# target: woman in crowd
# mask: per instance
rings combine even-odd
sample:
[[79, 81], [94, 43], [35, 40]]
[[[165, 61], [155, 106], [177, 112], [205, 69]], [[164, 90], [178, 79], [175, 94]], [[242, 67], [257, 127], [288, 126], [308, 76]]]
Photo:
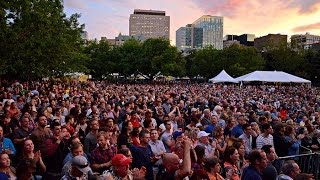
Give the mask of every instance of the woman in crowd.
[[133, 126], [131, 122], [130, 121], [126, 121], [124, 122], [123, 122], [122, 126], [122, 130], [119, 136], [118, 141], [118, 147], [119, 149], [124, 148], [128, 148], [130, 144], [134, 143], [133, 142], [131, 138], [131, 133], [133, 130]]
[[132, 138], [133, 145], [138, 146], [140, 145], [139, 134], [139, 128], [134, 128], [131, 133], [131, 140]]
[[16, 102], [12, 102], [10, 105], [10, 107], [8, 111], [8, 112], [11, 118], [12, 117], [16, 115], [16, 114], [20, 114], [20, 111], [17, 106]]
[[22, 160], [28, 160], [28, 159], [33, 161], [36, 169], [35, 175], [39, 175], [45, 172], [46, 171], [46, 167], [42, 159], [40, 151], [34, 152], [34, 145], [32, 141], [33, 140], [27, 139], [29, 140], [25, 140], [23, 144], [24, 144], [23, 149], [23, 155]]
[[10, 179], [10, 180], [14, 180], [18, 178], [16, 177], [16, 173], [15, 169], [11, 166], [11, 161], [8, 155], [8, 154], [3, 153], [1, 154], [0, 155], [0, 172], [2, 172], [6, 174]]
[[200, 145], [199, 145], [195, 147], [196, 156], [192, 156], [194, 154], [191, 154], [192, 166], [193, 171], [194, 170], [203, 169], [204, 162], [205, 158], [205, 147]]
[[221, 167], [219, 159], [215, 157], [211, 157], [213, 158], [209, 158], [205, 160], [205, 166], [204, 166], [210, 180], [223, 180], [224, 178], [220, 175], [221, 169]]
[[237, 149], [233, 147], [228, 147], [225, 152], [224, 157], [224, 168], [232, 168], [233, 170], [233, 174], [231, 180], [240, 180], [240, 171], [238, 166], [237, 166], [239, 159], [239, 154]]
[[227, 146], [228, 138], [229, 140], [228, 135], [226, 139], [224, 136], [224, 132], [223, 127], [219, 126], [216, 126], [213, 131], [212, 133], [213, 139], [214, 137], [213, 141], [215, 141], [217, 149], [218, 149], [220, 157], [223, 157], [223, 155]]
[[241, 142], [236, 142], [233, 144], [233, 148], [234, 147], [238, 150], [239, 156], [239, 158], [238, 165], [237, 165], [241, 171], [247, 164], [247, 162], [245, 158], [245, 145]]

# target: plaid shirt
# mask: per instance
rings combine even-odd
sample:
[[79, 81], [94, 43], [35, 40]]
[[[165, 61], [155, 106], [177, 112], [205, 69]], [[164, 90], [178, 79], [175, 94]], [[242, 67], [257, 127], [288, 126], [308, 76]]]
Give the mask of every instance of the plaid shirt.
[[117, 148], [114, 146], [110, 146], [108, 149], [104, 150], [98, 147], [92, 151], [91, 156], [91, 163], [94, 164], [101, 164], [109, 162], [112, 158], [113, 156], [117, 154]]

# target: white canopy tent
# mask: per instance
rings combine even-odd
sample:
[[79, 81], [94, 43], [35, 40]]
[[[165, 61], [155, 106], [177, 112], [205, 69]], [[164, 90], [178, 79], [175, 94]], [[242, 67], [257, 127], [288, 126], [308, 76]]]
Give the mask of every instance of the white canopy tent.
[[278, 82], [291, 83], [289, 82], [298, 83], [311, 83], [311, 81], [295, 76], [281, 71], [255, 71], [248, 74], [241, 76], [235, 79], [238, 81], [248, 82], [252, 81], [271, 82]]
[[222, 70], [218, 75], [213, 78], [209, 79], [209, 82], [213, 83], [228, 82], [234, 83], [238, 83], [238, 81], [233, 78], [228, 74], [227, 74], [225, 70]]

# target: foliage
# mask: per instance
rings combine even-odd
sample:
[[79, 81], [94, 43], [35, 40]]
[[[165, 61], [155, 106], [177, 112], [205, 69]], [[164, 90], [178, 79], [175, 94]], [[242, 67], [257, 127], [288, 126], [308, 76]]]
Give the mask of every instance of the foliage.
[[0, 49], [0, 74], [7, 76], [7, 78], [26, 79], [36, 79], [53, 75], [59, 75], [69, 72], [80, 71], [87, 72], [86, 64], [89, 59], [85, 55], [81, 53], [82, 45], [80, 34], [84, 26], [78, 23], [79, 14], [74, 14], [67, 18], [63, 11], [62, 1], [58, 0], [43, 1], [31, 0], [13, 0], [9, 1], [1, 2], [0, 13], [1, 22], [0, 23], [1, 28], [0, 41], [1, 42]]

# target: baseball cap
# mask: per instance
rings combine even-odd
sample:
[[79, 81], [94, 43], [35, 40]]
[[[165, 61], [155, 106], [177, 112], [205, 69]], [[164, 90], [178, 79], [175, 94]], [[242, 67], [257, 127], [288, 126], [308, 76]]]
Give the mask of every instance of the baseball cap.
[[192, 108], [191, 111], [192, 112], [194, 112], [198, 110], [196, 108]]
[[183, 132], [179, 131], [175, 131], [172, 136], [173, 136], [173, 139], [176, 140], [176, 138], [179, 138], [177, 137], [182, 136]]
[[115, 166], [126, 166], [130, 164], [131, 163], [131, 159], [127, 157], [122, 154], [116, 154], [112, 159], [112, 165]]
[[205, 131], [200, 131], [199, 133], [198, 131], [197, 137], [198, 139], [202, 137], [205, 137], [210, 135], [210, 133], [206, 133]]
[[72, 165], [76, 167], [77, 167], [77, 169], [84, 173], [88, 173], [91, 169], [89, 166], [89, 164], [87, 160], [84, 156], [80, 155], [79, 156], [75, 156], [72, 160]]

